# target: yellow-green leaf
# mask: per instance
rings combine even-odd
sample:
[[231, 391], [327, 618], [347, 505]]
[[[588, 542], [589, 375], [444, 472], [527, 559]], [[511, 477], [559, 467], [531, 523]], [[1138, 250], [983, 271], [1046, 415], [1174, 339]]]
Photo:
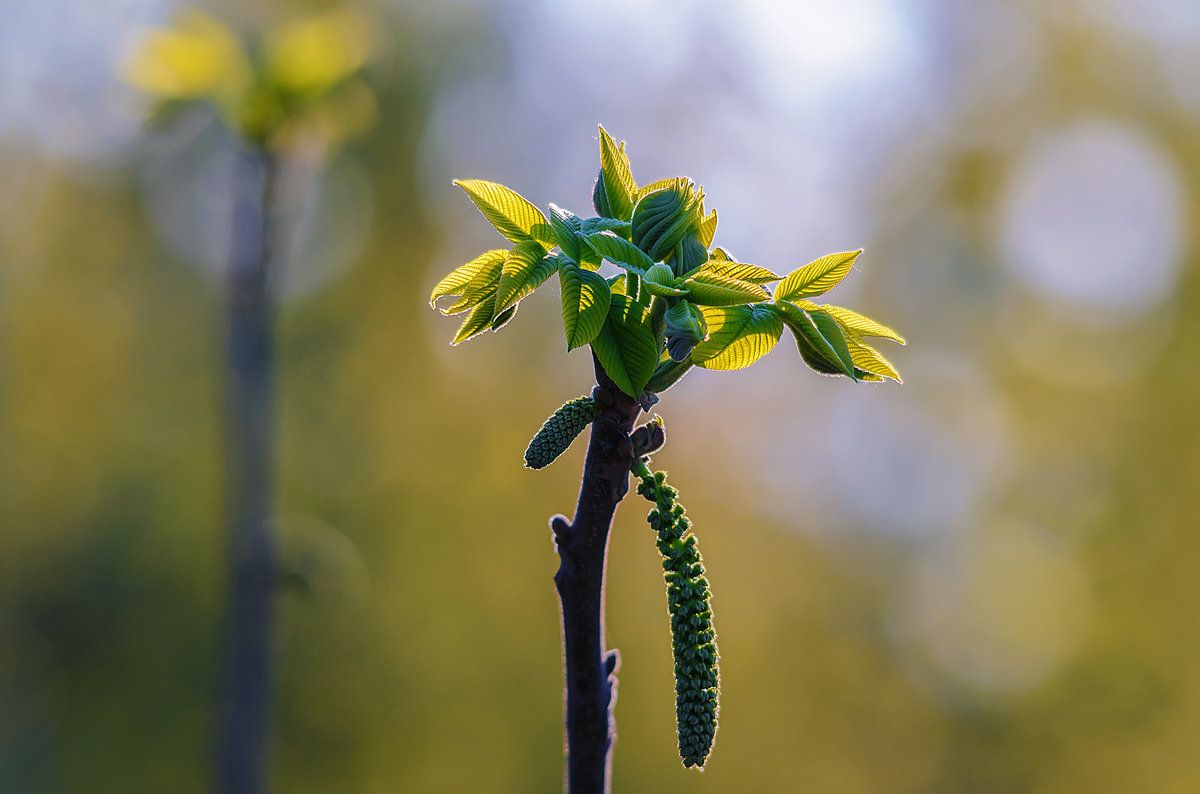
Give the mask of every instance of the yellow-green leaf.
[[541, 240], [553, 239], [553, 232], [544, 216], [537, 207], [511, 189], [499, 184], [482, 180], [455, 180], [455, 184], [463, 189], [483, 214], [501, 234], [515, 243], [533, 239]]
[[683, 283], [688, 292], [688, 298], [692, 303], [709, 306], [728, 306], [763, 301], [769, 298], [767, 291], [760, 286], [725, 275], [705, 270], [701, 271]]
[[434, 288], [430, 296], [430, 305], [434, 308], [437, 298], [458, 295], [463, 295], [466, 287], [482, 273], [487, 272], [494, 268], [497, 275], [509, 251], [502, 249], [495, 249], [486, 252], [467, 263], [457, 268], [440, 281]]
[[859, 336], [886, 338], [897, 342], [902, 345], [906, 343], [905, 339], [892, 329], [872, 319], [846, 308], [833, 305], [820, 305], [804, 300], [795, 302], [807, 311], [817, 311], [829, 314], [845, 329]]
[[515, 245], [503, 263], [496, 294], [496, 311], [501, 312], [533, 291], [545, 281], [558, 268], [558, 259], [546, 256], [545, 251], [536, 240], [526, 240]]
[[853, 338], [847, 338], [847, 345], [855, 367], [877, 376], [890, 378], [902, 384], [901, 376], [894, 366], [881, 354], [873, 347]]
[[702, 244], [706, 249], [711, 245], [714, 238], [717, 225], [717, 214], [715, 208], [705, 217], [701, 225], [699, 239]]
[[742, 306], [707, 307], [702, 310], [708, 329], [708, 338], [695, 346], [691, 353], [691, 361], [702, 368], [714, 370], [733, 370], [747, 367], [769, 352], [779, 340], [784, 326], [781, 319], [765, 305]]
[[831, 254], [820, 258], [792, 272], [776, 288], [774, 297], [776, 301], [790, 300], [821, 295], [836, 286], [847, 274], [862, 250], [855, 251]]
[[701, 273], [714, 273], [754, 284], [763, 284], [779, 280], [780, 276], [765, 268], [750, 264], [732, 261], [725, 256], [718, 258], [714, 256], [703, 266]]

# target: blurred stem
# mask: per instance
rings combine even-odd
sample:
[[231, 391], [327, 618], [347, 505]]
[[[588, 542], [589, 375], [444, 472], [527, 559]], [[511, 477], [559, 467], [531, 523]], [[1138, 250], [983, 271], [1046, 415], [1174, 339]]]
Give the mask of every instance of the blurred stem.
[[226, 417], [226, 451], [229, 575], [227, 628], [222, 699], [217, 752], [218, 791], [228, 794], [258, 794], [264, 791], [270, 719], [273, 604], [276, 579], [276, 548], [272, 525], [274, 489], [274, 402], [273, 305], [270, 274], [271, 210], [274, 203], [278, 171], [276, 159], [258, 148], [244, 150], [237, 171], [228, 286]]
[[569, 794], [599, 794], [610, 791], [611, 753], [616, 733], [612, 710], [618, 662], [617, 651], [604, 651], [603, 597], [607, 542], [616, 506], [627, 493], [633, 454], [629, 436], [642, 405], [618, 389], [595, 361], [597, 385], [593, 392], [599, 412], [592, 426], [575, 518], [570, 524], [561, 514], [550, 520], [562, 564], [554, 578], [561, 602], [565, 660], [567, 745], [567, 781]]

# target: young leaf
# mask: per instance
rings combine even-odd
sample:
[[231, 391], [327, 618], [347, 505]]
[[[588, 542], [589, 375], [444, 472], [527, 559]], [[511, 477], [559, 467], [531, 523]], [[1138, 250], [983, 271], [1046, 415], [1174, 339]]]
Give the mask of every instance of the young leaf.
[[598, 274], [581, 268], [571, 263], [566, 263], [559, 269], [561, 292], [563, 324], [569, 351], [590, 343], [600, 331], [608, 314], [611, 297], [610, 289], [606, 280]]
[[818, 314], [812, 315], [795, 305], [787, 302], [778, 302], [770, 306], [793, 332], [802, 357], [808, 365], [816, 371], [828, 374], [842, 374], [857, 379], [848, 347], [840, 329], [830, 317]]
[[881, 354], [873, 347], [851, 337], [846, 340], [855, 367], [880, 378], [890, 378], [902, 384], [901, 376], [894, 366]]
[[820, 305], [805, 300], [795, 301], [800, 307], [810, 312], [822, 312], [830, 315], [847, 331], [859, 336], [887, 338], [903, 345], [907, 341], [894, 330], [856, 312], [842, 307], [828, 304]]
[[713, 370], [732, 370], [747, 367], [769, 352], [779, 340], [783, 329], [783, 321], [765, 305], [704, 308], [704, 316], [708, 326], [708, 338], [692, 349], [691, 360], [698, 366]]
[[757, 285], [724, 275], [708, 271], [702, 270], [684, 282], [690, 302], [708, 306], [727, 306], [757, 302], [767, 300], [769, 296], [765, 289]]
[[452, 340], [450, 345], [456, 345], [489, 329], [493, 322], [495, 303], [495, 297], [494, 293], [473, 309], [467, 316]]
[[664, 297], [677, 297], [687, 295], [686, 290], [679, 289], [674, 286], [675, 278], [674, 274], [670, 267], [662, 263], [655, 263], [647, 272], [642, 281], [643, 287], [653, 295]]
[[666, 188], [671, 187], [676, 184], [677, 178], [664, 178], [640, 187], [637, 191], [634, 197], [635, 206], [637, 201], [649, 193]]
[[508, 308], [497, 314], [490, 325], [490, 331], [495, 332], [510, 322], [513, 318], [518, 308], [518, 304], [513, 304]]
[[466, 287], [462, 288], [459, 300], [447, 308], [438, 310], [445, 315], [451, 315], [456, 314], [478, 305], [486, 299], [495, 295], [500, 278], [503, 263], [507, 258], [509, 252], [505, 251], [503, 258], [497, 258], [486, 263]]
[[715, 208], [705, 217], [701, 225], [699, 239], [703, 246], [707, 249], [712, 243], [717, 225], [717, 214]]
[[604, 182], [604, 188], [613, 217], [626, 222], [631, 218], [637, 186], [632, 177], [630, 165], [623, 142], [618, 146], [606, 130], [600, 125], [601, 173], [600, 177]]
[[532, 292], [559, 268], [559, 259], [555, 256], [546, 256], [544, 250], [536, 240], [528, 240], [516, 244], [503, 263], [496, 296], [496, 311], [502, 311]]
[[516, 192], [500, 184], [482, 180], [455, 180], [455, 184], [464, 190], [482, 213], [505, 237], [514, 242], [520, 242], [533, 239], [539, 240], [543, 246], [547, 237], [553, 240], [553, 232], [540, 210]]
[[580, 258], [579, 247], [581, 243], [579, 239], [582, 229], [582, 221], [578, 216], [551, 203], [549, 207], [551, 211], [550, 222], [554, 229], [559, 247], [565, 255], [576, 261]]
[[457, 268], [440, 281], [434, 288], [430, 296], [430, 304], [433, 308], [438, 298], [463, 294], [465, 288], [482, 272], [488, 271], [494, 267], [497, 273], [508, 253], [506, 249], [495, 249], [486, 252], [467, 263]]
[[732, 261], [726, 256], [716, 257], [716, 249], [713, 256], [702, 268], [700, 273], [712, 273], [751, 283], [760, 285], [779, 280], [781, 277], [769, 270], [755, 265]]
[[821, 295], [833, 288], [846, 276], [862, 250], [831, 254], [816, 260], [792, 272], [776, 288], [774, 296], [776, 301], [793, 301], [797, 299]]
[[656, 341], [650, 328], [646, 308], [622, 295], [614, 294], [606, 321], [597, 336], [591, 342], [592, 349], [604, 370], [617, 386], [624, 392], [634, 398], [638, 398], [658, 364], [658, 351]]
[[610, 232], [588, 234], [584, 240], [602, 257], [639, 275], [644, 274], [654, 263], [650, 258], [636, 246]]
[[585, 236], [596, 232], [611, 231], [628, 240], [630, 237], [631, 223], [628, 221], [622, 221], [614, 219], [601, 217], [594, 217], [583, 220], [581, 224], [581, 233]]

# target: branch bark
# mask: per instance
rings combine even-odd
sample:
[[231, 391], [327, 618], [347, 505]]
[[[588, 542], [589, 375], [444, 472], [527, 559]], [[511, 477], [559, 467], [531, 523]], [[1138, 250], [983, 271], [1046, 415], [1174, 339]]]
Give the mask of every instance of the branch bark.
[[619, 656], [616, 650], [604, 651], [604, 580], [608, 537], [617, 505], [628, 491], [633, 452], [630, 435], [642, 404], [625, 394], [610, 380], [599, 363], [594, 361], [597, 383], [593, 393], [599, 412], [592, 425], [579, 497], [573, 522], [560, 515], [550, 520], [561, 562], [554, 580], [561, 600], [565, 663], [567, 758], [567, 790], [572, 794], [601, 794], [610, 790], [611, 752], [616, 735], [613, 709]]
[[258, 794], [265, 790], [266, 760], [268, 746], [274, 597], [277, 579], [275, 538], [271, 524], [274, 494], [274, 405], [273, 302], [270, 290], [271, 211], [274, 201], [278, 165], [272, 156], [257, 150], [246, 150], [238, 167], [228, 284], [226, 419], [227, 526], [230, 573], [221, 716], [217, 744], [218, 790], [227, 794]]

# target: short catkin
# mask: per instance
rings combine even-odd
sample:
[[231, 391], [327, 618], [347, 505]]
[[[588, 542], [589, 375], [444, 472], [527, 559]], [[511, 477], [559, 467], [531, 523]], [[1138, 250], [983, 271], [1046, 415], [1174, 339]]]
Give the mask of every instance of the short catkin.
[[585, 396], [567, 402], [553, 413], [545, 422], [531, 441], [524, 455], [525, 466], [532, 469], [541, 469], [549, 465], [567, 449], [584, 428], [594, 420], [598, 412], [595, 401], [592, 397]]
[[717, 726], [719, 684], [718, 653], [710, 600], [710, 593], [695, 535], [689, 531], [691, 524], [682, 505], [677, 502], [678, 491], [666, 483], [665, 472], [656, 472], [648, 477], [642, 477], [637, 492], [657, 505], [647, 514], [650, 525], [658, 534], [657, 545], [662, 555], [672, 630], [672, 643], [675, 665], [677, 717], [679, 752], [685, 767], [703, 767], [713, 743]]

